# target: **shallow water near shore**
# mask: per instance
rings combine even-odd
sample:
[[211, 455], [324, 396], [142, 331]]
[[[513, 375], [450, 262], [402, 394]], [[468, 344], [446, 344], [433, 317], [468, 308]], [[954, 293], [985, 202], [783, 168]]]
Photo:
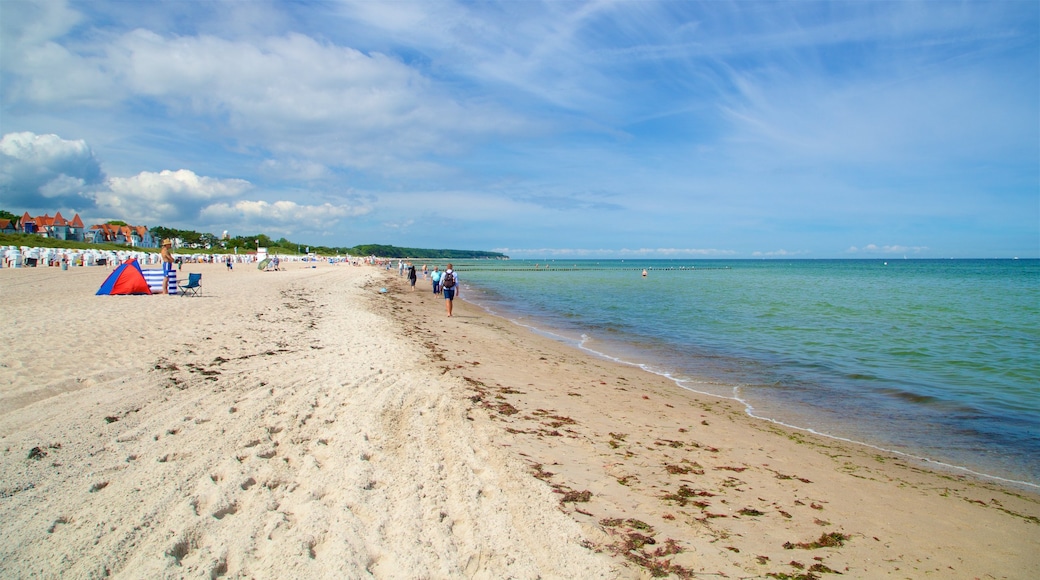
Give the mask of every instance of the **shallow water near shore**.
[[755, 416], [1035, 487], [1040, 479], [1040, 260], [853, 260], [713, 261], [644, 260], [528, 261], [457, 261], [466, 300], [578, 347], [671, 377], [680, 387], [743, 401]]

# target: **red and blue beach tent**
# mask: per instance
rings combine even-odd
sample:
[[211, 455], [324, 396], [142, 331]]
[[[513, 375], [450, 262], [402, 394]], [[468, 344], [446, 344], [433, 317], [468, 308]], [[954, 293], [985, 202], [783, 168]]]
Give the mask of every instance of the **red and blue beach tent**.
[[136, 259], [131, 259], [116, 268], [108, 277], [99, 289], [96, 295], [152, 294], [148, 284]]

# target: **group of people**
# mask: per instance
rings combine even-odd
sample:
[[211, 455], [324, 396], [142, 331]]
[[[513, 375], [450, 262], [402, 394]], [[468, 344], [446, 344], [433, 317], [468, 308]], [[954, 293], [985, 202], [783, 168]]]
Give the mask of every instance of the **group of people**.
[[[448, 318], [453, 316], [453, 299], [459, 295], [459, 283], [458, 274], [453, 270], [453, 266], [450, 262], [442, 273], [436, 265], [431, 273], [424, 264], [422, 268], [423, 279], [431, 280], [433, 294], [444, 296]], [[398, 261], [399, 276], [406, 273], [412, 291], [414, 291], [418, 276], [415, 266], [411, 262]]]

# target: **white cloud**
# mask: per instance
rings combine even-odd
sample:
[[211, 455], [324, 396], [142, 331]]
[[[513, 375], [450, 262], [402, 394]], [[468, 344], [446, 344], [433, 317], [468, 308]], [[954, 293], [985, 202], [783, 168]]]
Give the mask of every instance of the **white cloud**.
[[253, 188], [249, 182], [241, 179], [221, 179], [195, 175], [193, 171], [183, 169], [175, 171], [165, 170], [157, 173], [144, 171], [135, 176], [124, 178], [112, 178], [108, 180], [106, 189], [96, 193], [99, 209], [135, 223], [163, 224], [183, 223], [196, 217], [201, 209], [216, 200], [236, 197]]
[[[98, 161], [84, 140], [66, 140], [56, 135], [40, 135], [24, 132], [5, 135], [0, 141], [0, 192], [6, 209], [35, 212], [73, 211], [94, 213], [101, 219], [121, 219], [133, 224], [159, 225], [204, 231], [213, 225], [219, 229], [324, 234], [342, 219], [369, 213], [372, 209], [364, 204], [348, 205], [322, 204], [308, 205], [286, 200], [272, 202], [241, 199], [243, 195], [254, 190], [253, 184], [243, 179], [202, 176], [188, 169], [141, 172], [134, 176], [103, 178]], [[299, 171], [321, 177], [324, 173], [322, 165], [301, 162], [289, 166]], [[96, 216], [84, 215], [89, 221]], [[285, 168], [275, 163], [272, 168]]]
[[227, 224], [223, 229], [234, 229], [240, 231], [256, 231], [276, 235], [286, 235], [291, 232], [305, 235], [309, 240], [332, 229], [344, 218], [363, 215], [369, 212], [370, 208], [363, 206], [334, 205], [329, 203], [317, 205], [302, 205], [292, 201], [278, 201], [272, 202], [243, 200], [232, 203], [219, 203], [208, 206], [202, 210], [199, 217], [202, 222], [210, 224]]
[[103, 175], [98, 161], [84, 140], [66, 140], [54, 134], [39, 135], [29, 132], [8, 133], [0, 139], [0, 190], [5, 204], [15, 207], [53, 211], [58, 208], [91, 206], [92, 202], [84, 193], [84, 189], [102, 182]]
[[65, 140], [54, 134], [39, 135], [29, 132], [7, 133], [0, 141], [0, 153], [15, 161], [35, 166], [64, 168], [70, 164], [81, 164], [93, 162], [93, 156], [85, 141], [81, 140]]
[[112, 102], [122, 96], [122, 92], [116, 90], [119, 85], [110, 79], [103, 66], [95, 57], [78, 54], [59, 42], [83, 20], [83, 15], [69, 8], [66, 2], [60, 1], [40, 2], [3, 2], [0, 23], [0, 54], [4, 55], [0, 63], [5, 73], [14, 73], [4, 78], [4, 99], [10, 103], [25, 100], [41, 103], [61, 103], [66, 106], [74, 102], [95, 104]]
[[144, 171], [131, 178], [113, 178], [108, 181], [113, 192], [122, 193], [133, 192], [140, 197], [151, 200], [157, 200], [166, 197], [175, 196], [181, 199], [198, 200], [208, 200], [236, 196], [252, 187], [248, 181], [237, 179], [220, 179], [196, 175], [192, 170], [181, 169], [176, 171], [164, 170], [158, 173]]
[[70, 9], [65, 1], [52, 0], [45, 2], [6, 2], [3, 6], [3, 18], [0, 18], [0, 47], [5, 55], [15, 55], [23, 47], [37, 47], [65, 34], [82, 20], [82, 15]]
[[412, 157], [421, 153], [454, 151], [473, 136], [508, 131], [518, 126], [512, 115], [453, 98], [416, 70], [394, 57], [378, 53], [368, 53], [293, 33], [241, 41], [207, 36], [166, 37], [140, 28], [123, 36], [110, 46], [107, 65], [117, 72], [112, 76], [135, 94], [150, 97], [184, 114], [203, 114], [230, 126], [240, 140], [288, 156], [304, 157], [325, 164], [366, 168], [380, 165], [389, 171], [395, 159]]
[[752, 252], [752, 257], [790, 257], [809, 254], [807, 250], [791, 251], [780, 249], [778, 250], [765, 252], [759, 251]]
[[143, 109], [149, 118], [189, 119], [200, 116], [215, 132], [229, 132], [243, 146], [320, 165], [372, 169], [391, 174], [431, 171], [429, 162], [412, 163], [424, 155], [464, 151], [484, 137], [527, 131], [527, 121], [483, 98], [435, 81], [398, 57], [374, 51], [364, 52], [342, 42], [333, 42], [326, 37], [289, 32], [260, 36], [246, 32], [230, 37], [207, 34], [188, 35], [160, 32], [144, 27], [126, 31], [107, 30], [84, 41], [76, 37], [75, 23], [84, 16], [54, 2], [54, 10], [24, 10], [20, 18], [10, 18], [5, 4], [4, 98], [7, 103], [41, 107], [53, 103], [76, 103], [100, 110], [120, 111], [131, 98], [135, 109]]
[[926, 246], [917, 246], [887, 245], [879, 246], [875, 244], [869, 244], [861, 248], [853, 246], [848, 249], [846, 253], [885, 254], [897, 254], [918, 253], [925, 252], [930, 249]]
[[76, 194], [82, 191], [86, 184], [84, 179], [61, 174], [38, 188], [39, 193], [48, 201], [57, 199], [70, 194]]

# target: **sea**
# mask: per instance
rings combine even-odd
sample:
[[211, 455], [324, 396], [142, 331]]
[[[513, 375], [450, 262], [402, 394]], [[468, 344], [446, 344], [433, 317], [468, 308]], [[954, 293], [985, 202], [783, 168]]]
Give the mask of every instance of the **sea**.
[[677, 388], [740, 401], [751, 416], [839, 439], [857, 442], [957, 473], [968, 473], [1036, 491], [1040, 489], [1040, 259], [744, 260], [456, 260], [465, 300], [532, 330], [598, 356], [636, 366], [673, 380]]

